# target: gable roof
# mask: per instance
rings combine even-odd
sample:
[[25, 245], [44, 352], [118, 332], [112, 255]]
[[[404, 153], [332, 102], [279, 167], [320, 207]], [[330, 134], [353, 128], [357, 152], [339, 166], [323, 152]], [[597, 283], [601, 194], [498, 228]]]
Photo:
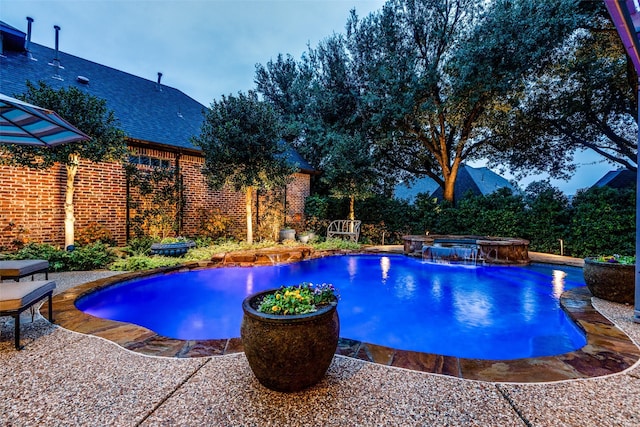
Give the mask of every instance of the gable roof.
[[629, 188], [633, 187], [636, 183], [636, 173], [624, 168], [616, 170], [607, 172], [604, 176], [599, 179], [592, 187], [602, 187], [606, 186], [619, 189], [622, 188]]
[[87, 93], [106, 100], [107, 107], [113, 111], [120, 122], [120, 126], [131, 139], [200, 151], [190, 141], [191, 136], [199, 134], [205, 107], [179, 90], [140, 77], [61, 52], [57, 53], [62, 68], [53, 65], [56, 54], [54, 50], [31, 42], [29, 50], [34, 59], [30, 58], [24, 51], [4, 50], [4, 57], [0, 58], [0, 90], [10, 96], [26, 93], [26, 81], [36, 84], [41, 80], [55, 89], [74, 86]]
[[[459, 200], [469, 191], [476, 195], [487, 195], [492, 193], [501, 188], [508, 188], [515, 192], [514, 188], [509, 181], [485, 167], [476, 168], [466, 165], [462, 165], [459, 170], [455, 185], [454, 194], [455, 199]], [[443, 199], [443, 191], [433, 179], [426, 177], [417, 180], [411, 185], [401, 184], [395, 187], [395, 197], [407, 200], [412, 204], [415, 200], [416, 196], [420, 193], [424, 193], [428, 194], [432, 197]]]
[[[184, 149], [201, 152], [201, 148], [191, 144], [191, 137], [199, 135], [206, 107], [177, 89], [161, 84], [161, 73], [156, 82], [59, 51], [57, 55], [61, 67], [55, 66], [56, 50], [31, 42], [28, 53], [25, 49], [26, 34], [0, 20], [0, 30], [3, 42], [0, 58], [0, 92], [10, 96], [15, 96], [25, 93], [27, 80], [36, 85], [40, 80], [55, 89], [72, 86], [92, 95], [105, 100], [109, 109], [113, 110], [120, 123], [121, 128], [131, 140], [159, 145], [165, 147]], [[304, 173], [317, 173], [314, 169], [296, 150], [289, 146], [284, 155]]]

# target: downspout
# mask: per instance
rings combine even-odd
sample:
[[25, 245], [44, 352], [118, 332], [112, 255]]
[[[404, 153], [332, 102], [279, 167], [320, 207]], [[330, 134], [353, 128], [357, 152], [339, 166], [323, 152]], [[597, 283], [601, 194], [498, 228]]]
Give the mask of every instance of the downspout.
[[126, 243], [128, 244], [130, 240], [130, 201], [131, 197], [130, 190], [130, 174], [126, 172], [126, 186], [125, 190], [126, 194], [125, 219], [125, 235]]
[[288, 187], [285, 183], [284, 190], [284, 201], [283, 199], [284, 221], [285, 225], [288, 224], [287, 211], [287, 187]]
[[261, 189], [257, 187], [256, 194], [256, 204], [255, 209], [256, 215], [256, 225], [258, 229], [261, 223], [260, 218], [260, 203]]
[[[184, 207], [183, 198], [184, 196], [183, 191], [181, 171], [180, 164], [181, 153], [177, 152], [175, 156], [175, 184], [177, 188], [178, 192], [178, 204], [176, 212], [176, 221], [178, 229], [176, 231], [178, 235], [182, 235], [183, 225]], [[161, 72], [159, 74], [158, 82], [160, 80]]]

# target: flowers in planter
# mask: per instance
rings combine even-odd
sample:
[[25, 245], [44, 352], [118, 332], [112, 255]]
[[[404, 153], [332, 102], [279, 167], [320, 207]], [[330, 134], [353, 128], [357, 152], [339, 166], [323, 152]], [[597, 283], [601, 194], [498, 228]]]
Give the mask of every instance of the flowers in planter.
[[635, 256], [623, 256], [616, 254], [609, 256], [600, 256], [595, 258], [596, 262], [611, 263], [627, 265], [635, 265]]
[[335, 288], [332, 284], [325, 283], [316, 285], [306, 282], [304, 282], [298, 285], [284, 286], [275, 292], [265, 296], [259, 306], [258, 311], [263, 313], [284, 315], [305, 314], [317, 311], [318, 307], [325, 306], [338, 299], [339, 297]]

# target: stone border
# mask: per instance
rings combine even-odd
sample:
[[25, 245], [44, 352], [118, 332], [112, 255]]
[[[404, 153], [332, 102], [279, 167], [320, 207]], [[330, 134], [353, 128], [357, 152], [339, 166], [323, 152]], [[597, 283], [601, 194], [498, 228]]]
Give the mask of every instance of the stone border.
[[[640, 358], [640, 350], [626, 334], [597, 311], [591, 303], [591, 295], [586, 286], [564, 292], [561, 297], [561, 306], [586, 334], [587, 343], [583, 348], [562, 355], [499, 361], [460, 358], [412, 351], [405, 351], [343, 338], [339, 342], [336, 354], [384, 365], [480, 381], [533, 383], [598, 377], [622, 372], [635, 364]], [[66, 329], [107, 339], [129, 350], [147, 355], [170, 357], [205, 357], [243, 352], [241, 338], [213, 340], [180, 340], [163, 337], [141, 326], [97, 318], [78, 310], [75, 306], [75, 301], [84, 295], [114, 284], [137, 278], [172, 272], [215, 267], [212, 263], [203, 262], [142, 272], [129, 273], [102, 279], [77, 286], [53, 297], [53, 315], [57, 324]], [[46, 302], [40, 311], [48, 309]]]

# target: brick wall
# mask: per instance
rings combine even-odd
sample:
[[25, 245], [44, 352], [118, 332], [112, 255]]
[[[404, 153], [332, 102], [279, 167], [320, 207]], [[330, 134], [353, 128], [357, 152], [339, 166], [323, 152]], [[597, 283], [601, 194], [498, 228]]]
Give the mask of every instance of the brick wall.
[[[66, 180], [66, 169], [59, 164], [48, 170], [37, 170], [4, 166], [0, 166], [0, 247], [10, 248], [13, 240], [24, 240], [49, 243], [61, 246], [64, 244], [64, 204]], [[74, 204], [76, 221], [75, 226], [76, 233], [91, 222], [96, 222], [108, 228], [117, 240], [124, 242], [125, 234], [124, 228], [126, 207], [125, 192], [125, 175], [121, 165], [113, 163], [92, 163], [81, 160], [75, 182]]]
[[[12, 241], [25, 238], [31, 241], [52, 243], [61, 247], [64, 243], [64, 196], [66, 180], [66, 172], [63, 166], [58, 165], [44, 171], [0, 165], [0, 248], [13, 249]], [[93, 163], [81, 161], [75, 183], [75, 203], [76, 232], [94, 221], [108, 228], [119, 244], [126, 244], [126, 176], [122, 165], [115, 163]], [[134, 148], [136, 154], [170, 161], [170, 166], [174, 167], [178, 159], [183, 180], [185, 200], [182, 229], [183, 235], [197, 235], [200, 226], [202, 209], [218, 209], [233, 220], [233, 233], [241, 239], [246, 236], [245, 195], [229, 189], [214, 192], [208, 188], [204, 177], [200, 172], [203, 165], [203, 157], [183, 155], [176, 159], [176, 154], [163, 151], [144, 148]], [[299, 223], [303, 217], [305, 197], [309, 196], [310, 186], [309, 175], [295, 174], [293, 181], [287, 187], [287, 221], [292, 224]], [[141, 164], [140, 168], [150, 168]]]
[[245, 199], [245, 195], [226, 188], [219, 191], [209, 189], [205, 178], [200, 171], [204, 164], [204, 158], [191, 156], [181, 156], [180, 161], [180, 170], [183, 177], [185, 196], [185, 214], [183, 218], [183, 235], [197, 235], [202, 218], [202, 209], [218, 209], [233, 220], [232, 233], [240, 238], [244, 238], [246, 234]]
[[305, 199], [310, 195], [310, 175], [306, 174], [296, 173], [293, 178], [293, 181], [287, 185], [286, 192], [287, 218], [287, 222], [299, 231], [302, 231], [303, 227]]

